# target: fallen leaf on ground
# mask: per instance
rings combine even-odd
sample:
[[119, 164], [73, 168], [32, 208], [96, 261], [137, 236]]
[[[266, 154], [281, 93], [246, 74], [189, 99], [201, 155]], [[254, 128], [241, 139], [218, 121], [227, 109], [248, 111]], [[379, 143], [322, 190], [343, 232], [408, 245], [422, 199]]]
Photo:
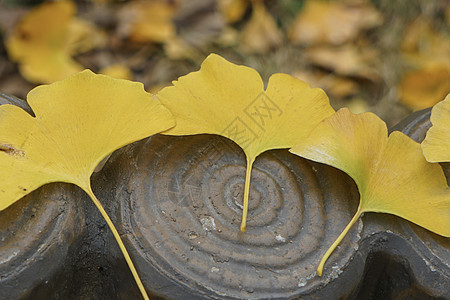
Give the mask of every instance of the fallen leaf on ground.
[[368, 103], [364, 99], [356, 97], [356, 98], [351, 99], [346, 103], [346, 107], [353, 113], [356, 114], [363, 113], [369, 111], [369, 107]]
[[251, 3], [253, 8], [252, 16], [243, 29], [241, 35], [241, 40], [243, 51], [250, 53], [265, 53], [278, 46], [282, 43], [283, 38], [280, 30], [279, 30], [275, 21], [266, 8], [262, 1], [255, 1]]
[[340, 75], [345, 76], [361, 77], [375, 82], [380, 81], [381, 77], [376, 68], [379, 57], [378, 52], [375, 50], [366, 48], [364, 49], [359, 49], [354, 45], [351, 44], [339, 47], [315, 47], [307, 49], [307, 57], [313, 64], [335, 72]]
[[178, 6], [170, 1], [159, 0], [161, 1], [137, 1], [129, 2], [119, 13], [119, 19], [118, 32], [119, 36], [126, 37], [135, 42], [152, 42], [163, 43], [176, 35], [176, 30], [173, 19]]
[[321, 88], [329, 95], [331, 99], [336, 98], [343, 98], [354, 95], [358, 92], [359, 88], [357, 83], [351, 79], [336, 75], [315, 70], [316, 71], [297, 71], [292, 74], [294, 77], [309, 83], [313, 87], [317, 87]]
[[174, 119], [168, 110], [144, 91], [142, 84], [112, 78], [102, 75], [96, 75], [87, 70], [47, 86], [40, 86], [32, 90], [28, 95], [28, 103], [37, 117], [31, 116], [20, 108], [10, 105], [0, 105], [0, 210], [4, 209], [39, 187], [50, 182], [64, 182], [76, 184], [89, 195], [110, 227], [128, 263], [142, 294], [146, 296], [145, 290], [117, 231], [99, 201], [91, 190], [90, 177], [95, 168], [102, 160], [116, 149], [174, 126]]
[[311, 46], [321, 44], [340, 45], [355, 40], [361, 31], [375, 27], [382, 24], [382, 16], [375, 8], [370, 5], [365, 3], [352, 5], [340, 2], [321, 1], [313, 0], [306, 0], [304, 6], [291, 26], [288, 35], [292, 43], [300, 45]]
[[401, 102], [412, 109], [418, 110], [430, 107], [434, 105], [442, 99], [450, 92], [450, 68], [444, 65], [435, 65], [416, 70], [406, 72], [399, 85], [399, 97]]
[[238, 45], [239, 44], [240, 32], [236, 29], [230, 26], [225, 26], [222, 31], [221, 34], [214, 42], [221, 47], [234, 47]]
[[266, 91], [260, 75], [254, 70], [248, 67], [236, 65], [215, 54], [210, 54], [202, 64], [200, 71], [194, 72], [182, 77], [173, 82], [173, 86], [162, 89], [157, 96], [166, 107], [174, 114], [177, 125], [163, 134], [172, 135], [217, 134], [231, 139], [243, 149], [247, 158], [247, 169], [244, 189], [243, 212], [241, 231], [245, 231], [250, 183], [251, 169], [254, 161], [259, 154], [271, 149], [290, 148], [300, 139], [306, 137], [309, 133], [320, 121], [334, 113], [324, 92], [320, 89], [313, 89], [307, 84], [286, 74], [275, 74], [270, 77]]
[[430, 21], [426, 18], [417, 18], [407, 29], [401, 45], [402, 55], [406, 61], [413, 69], [406, 72], [401, 79], [398, 88], [400, 101], [407, 106], [415, 110], [422, 109], [433, 106], [447, 95], [450, 91], [450, 51], [450, 41], [446, 32], [438, 31], [432, 27]]
[[129, 80], [132, 80], [133, 75], [131, 70], [126, 66], [122, 64], [114, 64], [100, 70], [99, 73], [102, 74], [107, 75], [114, 78]]
[[449, 93], [445, 99], [433, 107], [430, 120], [431, 120], [432, 126], [428, 131], [424, 140], [421, 145], [424, 155], [429, 162], [450, 162], [450, 95]]
[[228, 24], [229, 23], [233, 23], [241, 20], [244, 15], [247, 8], [249, 4], [249, 0], [218, 0], [217, 4], [220, 12]]
[[450, 191], [442, 169], [439, 165], [430, 163], [425, 160], [420, 145], [402, 133], [394, 130], [388, 137], [387, 125], [373, 113], [367, 113], [356, 115], [344, 108], [322, 122], [312, 131], [308, 138], [300, 140], [298, 144], [292, 148], [290, 152], [314, 161], [327, 164], [343, 171], [353, 178], [358, 187], [360, 195], [360, 202], [356, 213], [345, 229], [325, 254], [320, 263], [317, 272], [321, 275], [325, 262], [346, 234], [350, 228], [363, 213], [370, 212], [376, 212], [394, 214], [419, 225], [437, 234], [450, 237]]
[[178, 37], [173, 37], [165, 42], [164, 45], [164, 51], [168, 58], [174, 60], [184, 59], [189, 58], [191, 59], [195, 57], [196, 53], [195, 54], [195, 49], [193, 48], [189, 45], [182, 39]]
[[71, 57], [76, 54], [87, 51], [104, 43], [104, 37], [91, 23], [74, 17], [76, 12], [76, 8], [74, 3], [69, 1], [59, 1], [57, 2], [47, 2], [37, 7], [24, 16], [6, 42], [8, 53], [11, 59], [19, 63], [19, 68], [22, 75], [29, 81], [35, 83], [50, 83], [62, 79], [83, 69], [84, 68]]
[[447, 32], [443, 30], [439, 31], [433, 28], [428, 18], [419, 17], [407, 28], [403, 38], [401, 46], [402, 54], [407, 60], [408, 62], [413, 64], [417, 68], [422, 68], [437, 65], [443, 66], [444, 65], [450, 68], [450, 56], [447, 54], [450, 53], [450, 40]]

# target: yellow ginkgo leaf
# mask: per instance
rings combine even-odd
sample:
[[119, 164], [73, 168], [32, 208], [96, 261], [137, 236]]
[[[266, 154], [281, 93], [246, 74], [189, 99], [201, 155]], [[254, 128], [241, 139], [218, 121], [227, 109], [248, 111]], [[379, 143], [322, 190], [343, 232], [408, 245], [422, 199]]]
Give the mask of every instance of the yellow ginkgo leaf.
[[3, 210], [30, 192], [45, 184], [52, 182], [66, 182], [78, 185], [90, 196], [110, 227], [128, 263], [144, 296], [145, 291], [117, 231], [100, 203], [93, 193], [90, 184], [90, 176], [99, 162], [113, 151], [125, 145], [167, 129], [174, 125], [174, 119], [168, 110], [144, 91], [142, 84], [112, 78], [107, 76], [94, 74], [87, 70], [47, 86], [40, 86], [32, 90], [28, 95], [28, 102], [37, 117], [32, 117], [20, 108], [10, 105], [0, 106], [0, 210]]
[[423, 68], [406, 72], [401, 81], [398, 87], [399, 99], [405, 105], [415, 110], [425, 109], [431, 107], [441, 100], [450, 90], [450, 65], [440, 64], [442, 65], [436, 65], [426, 66]]
[[8, 53], [11, 59], [19, 63], [20, 70], [23, 76], [31, 82], [38, 83], [50, 83], [64, 78], [82, 70], [82, 66], [72, 59], [71, 55], [83, 52], [91, 49], [96, 45], [100, 35], [92, 24], [74, 17], [76, 10], [75, 3], [68, 1], [57, 1], [55, 2], [46, 2], [30, 12], [22, 19], [6, 42]]
[[222, 16], [223, 16], [227, 23], [233, 23], [238, 21], [242, 19], [249, 4], [249, 0], [219, 0], [217, 3], [218, 9]]
[[117, 63], [119, 64], [114, 64], [110, 65], [107, 67], [100, 70], [99, 73], [102, 74], [110, 76], [116, 78], [121, 79], [132, 80], [133, 74], [131, 70], [126, 66], [123, 64], [121, 64]]
[[178, 3], [171, 1], [133, 1], [126, 5], [126, 6], [120, 13], [121, 24], [119, 27], [119, 34], [128, 37], [131, 41], [138, 42], [155, 42], [162, 43], [167, 41], [176, 35], [176, 28], [173, 19], [177, 10]]
[[433, 107], [430, 120], [433, 126], [428, 131], [425, 139], [422, 143], [422, 148], [424, 155], [429, 162], [450, 162], [450, 94], [448, 94], [445, 99]]
[[354, 179], [358, 187], [360, 195], [360, 203], [356, 213], [348, 225], [322, 258], [318, 268], [318, 274], [321, 275], [325, 262], [350, 228], [364, 212], [378, 212], [394, 214], [417, 224], [429, 230], [446, 237], [450, 237], [450, 192], [443, 171], [439, 165], [428, 163], [423, 156], [419, 144], [400, 132], [394, 131], [388, 137], [386, 124], [373, 113], [353, 114], [347, 109], [343, 108], [322, 122], [312, 131], [308, 138], [302, 140], [289, 151], [293, 153], [308, 159], [330, 165], [344, 171]]
[[253, 1], [252, 4], [253, 10], [251, 18], [241, 31], [241, 40], [243, 51], [251, 53], [265, 53], [279, 46], [282, 42], [283, 38], [281, 32], [278, 28], [275, 20], [270, 14], [262, 1]]
[[349, 3], [345, 1], [327, 1], [307, 0], [303, 2], [303, 7], [290, 27], [288, 35], [292, 43], [296, 44], [313, 46], [320, 44], [340, 45], [355, 40], [362, 31], [376, 27], [383, 23], [382, 15], [367, 1], [359, 1], [359, 3]]
[[165, 88], [157, 94], [162, 103], [174, 114], [177, 126], [163, 133], [168, 135], [218, 134], [233, 140], [244, 150], [247, 158], [247, 169], [244, 189], [243, 212], [241, 231], [245, 232], [252, 164], [258, 155], [267, 150], [271, 149], [290, 148], [307, 135], [320, 121], [334, 113], [323, 90], [309, 87], [309, 85], [287, 74], [275, 74], [270, 77], [266, 91], [260, 75], [254, 70], [248, 67], [236, 65], [215, 54], [211, 54], [204, 61], [200, 70], [184, 76], [173, 82], [173, 86]]

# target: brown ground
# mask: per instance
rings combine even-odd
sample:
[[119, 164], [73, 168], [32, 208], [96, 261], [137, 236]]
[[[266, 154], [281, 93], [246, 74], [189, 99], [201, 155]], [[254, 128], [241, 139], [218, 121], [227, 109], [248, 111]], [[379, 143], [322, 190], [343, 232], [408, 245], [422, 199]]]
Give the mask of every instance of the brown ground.
[[[408, 71], [424, 68], [416, 61], [427, 60], [434, 52], [421, 52], [422, 46], [447, 49], [449, 38], [449, 11], [444, 0], [413, 1], [369, 0], [335, 1], [341, 3], [345, 2], [352, 7], [372, 7], [381, 17], [377, 24], [362, 28], [357, 35], [339, 46], [331, 45], [325, 41], [314, 43], [299, 42], [288, 36], [297, 15], [305, 9], [305, 2], [292, 0], [265, 1], [264, 5], [275, 21], [279, 33], [271, 33], [270, 28], [262, 34], [257, 30], [265, 26], [264, 22], [252, 29], [245, 29], [252, 17], [252, 5], [247, 4], [244, 14], [235, 22], [227, 25], [214, 0], [190, 0], [180, 4], [176, 1], [164, 1], [176, 7], [172, 20], [176, 28], [176, 37], [186, 43], [188, 51], [175, 48], [179, 52], [171, 53], [167, 42], [133, 42], [127, 29], [133, 18], [124, 13], [132, 1], [77, 1], [77, 17], [90, 21], [106, 33], [106, 45], [74, 57], [85, 67], [97, 71], [114, 63], [121, 63], [131, 70], [133, 80], [141, 81], [149, 91], [154, 91], [180, 76], [198, 69], [204, 58], [211, 52], [218, 53], [234, 63], [243, 64], [255, 68], [266, 82], [271, 74], [281, 72], [299, 77], [311, 84], [325, 89], [334, 108], [348, 106], [355, 111], [373, 111], [391, 126], [419, 107], [406, 106], [399, 101], [405, 91], [400, 85]], [[36, 1], [3, 0], [0, 4], [0, 34], [2, 42], [0, 46], [0, 90], [24, 98], [30, 89], [37, 85], [26, 80], [19, 73], [17, 64], [9, 60], [4, 42], [22, 16], [36, 5]], [[443, 78], [444, 87], [424, 86], [425, 93], [436, 95], [436, 88], [440, 91], [435, 102], [444, 99], [441, 95], [449, 92], [450, 72], [448, 68]], [[439, 44], [440, 39], [423, 34], [423, 26], [407, 30], [412, 26], [420, 23], [429, 23], [433, 35], [441, 37], [443, 45]], [[347, 62], [338, 52], [343, 48], [356, 53]], [[328, 58], [317, 58], [320, 48], [328, 50]], [[338, 20], [332, 27], [343, 28], [347, 21]], [[412, 40], [412, 46], [405, 47], [405, 38]], [[409, 54], [415, 55], [415, 62], [404, 57]], [[374, 17], [365, 11], [362, 20]], [[426, 75], [419, 75], [419, 82], [428, 80]], [[315, 25], [312, 20], [312, 26], [321, 26], [320, 15]], [[350, 64], [356, 64], [354, 70], [345, 70]], [[439, 41], [431, 46], [427, 44], [430, 39]], [[245, 37], [243, 31], [251, 31]], [[406, 82], [406, 90], [410, 89]], [[441, 64], [448, 66], [446, 61]], [[413, 89], [418, 84], [412, 84]], [[262, 43], [260, 47], [255, 44]]]

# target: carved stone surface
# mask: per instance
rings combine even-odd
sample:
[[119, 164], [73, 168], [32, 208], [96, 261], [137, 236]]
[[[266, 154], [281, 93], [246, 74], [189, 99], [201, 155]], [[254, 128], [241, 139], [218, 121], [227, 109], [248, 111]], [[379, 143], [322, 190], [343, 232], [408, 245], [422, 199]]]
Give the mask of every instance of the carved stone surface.
[[[245, 169], [245, 157], [238, 147], [226, 139], [218, 136], [199, 135], [184, 137], [156, 136], [127, 149], [129, 161], [121, 158], [119, 153], [111, 160], [108, 183], [116, 191], [109, 197], [119, 204], [113, 214], [141, 273], [149, 275], [144, 281], [148, 289], [163, 298], [172, 299], [260, 299], [264, 298], [281, 299], [301, 298], [306, 299], [380, 297], [406, 297], [450, 298], [448, 289], [450, 270], [449, 241], [400, 218], [384, 214], [367, 213], [353, 228], [327, 262], [323, 277], [318, 277], [315, 271], [321, 256], [342, 230], [356, 210], [358, 194], [355, 185], [349, 177], [331, 167], [310, 162], [290, 154], [285, 150], [274, 150], [261, 155], [256, 161], [252, 175], [249, 221], [247, 233], [239, 233], [240, 209]], [[421, 140], [429, 126], [429, 110], [411, 117], [398, 127], [417, 140]]]
[[83, 228], [79, 225], [83, 223], [83, 215], [71, 186], [66, 184], [50, 184], [30, 194], [0, 213], [0, 299], [47, 298], [54, 296], [55, 289], [67, 282], [71, 274], [65, 274], [65, 268], [68, 262], [72, 260], [69, 254], [70, 248], [74, 241], [83, 235]]
[[0, 91], [0, 105], [9, 104], [17, 106], [23, 109], [31, 115], [35, 116], [34, 115], [34, 114], [28, 103], [21, 99], [11, 95], [4, 93]]
[[[120, 168], [121, 172], [110, 172], [115, 175], [107, 181], [116, 188], [115, 198], [121, 206], [112, 215], [118, 217], [116, 223], [123, 232], [127, 232], [126, 238], [142, 273], [159, 273], [160, 281], [152, 277], [145, 282], [149, 289], [166, 297], [179, 297], [195, 299], [216, 297], [253, 298], [273, 297], [286, 298], [316, 290], [337, 278], [354, 255], [358, 247], [362, 225], [361, 221], [351, 230], [347, 238], [329, 261], [323, 277], [316, 276], [316, 268], [321, 256], [350, 220], [357, 207], [358, 194], [353, 182], [339, 171], [324, 165], [310, 162], [291, 154], [286, 150], [274, 150], [260, 156], [254, 165], [249, 206], [249, 219], [246, 233], [241, 233], [239, 229], [242, 209], [242, 195], [245, 172], [245, 158], [243, 152], [232, 142], [222, 137], [210, 135], [184, 137], [155, 136], [140, 144], [135, 159]], [[337, 293], [345, 293], [344, 285]], [[123, 182], [124, 176], [130, 179]]]
[[[355, 224], [325, 265], [323, 277], [317, 277], [316, 268], [323, 254], [350, 220], [358, 205], [358, 192], [354, 183], [347, 175], [331, 167], [311, 162], [291, 154], [286, 150], [271, 150], [258, 157], [253, 167], [247, 231], [240, 234], [241, 203], [245, 170], [245, 155], [234, 143], [222, 137], [211, 135], [179, 137], [157, 135], [116, 151], [101, 171], [92, 176], [93, 189], [118, 228], [152, 299], [360, 299], [450, 299], [450, 241], [400, 218], [385, 214], [367, 213]], [[0, 299], [139, 299], [139, 292], [109, 229], [87, 196], [79, 188], [65, 184], [51, 184], [36, 191], [0, 213]], [[421, 142], [430, 125], [429, 110], [414, 114], [395, 127]], [[442, 164], [449, 180], [450, 164]]]

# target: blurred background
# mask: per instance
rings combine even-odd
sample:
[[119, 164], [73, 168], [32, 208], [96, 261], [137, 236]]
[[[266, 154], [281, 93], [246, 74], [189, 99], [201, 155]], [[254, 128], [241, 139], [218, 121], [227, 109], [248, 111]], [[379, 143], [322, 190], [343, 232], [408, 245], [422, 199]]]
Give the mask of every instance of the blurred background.
[[442, 100], [450, 91], [450, 6], [448, 0], [348, 0], [336, 1], [314, 0], [131, 0], [40, 1], [36, 0], [0, 0], [0, 91], [23, 98], [36, 85], [50, 83], [86, 68], [108, 75], [142, 82], [147, 91], [154, 93], [180, 76], [199, 69], [201, 63], [209, 53], [217, 53], [234, 63], [247, 65], [257, 70], [266, 83], [272, 73], [287, 73], [327, 92], [334, 109], [347, 106], [354, 112], [372, 111], [392, 126], [413, 111], [429, 107]]

